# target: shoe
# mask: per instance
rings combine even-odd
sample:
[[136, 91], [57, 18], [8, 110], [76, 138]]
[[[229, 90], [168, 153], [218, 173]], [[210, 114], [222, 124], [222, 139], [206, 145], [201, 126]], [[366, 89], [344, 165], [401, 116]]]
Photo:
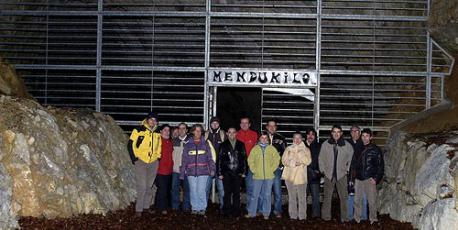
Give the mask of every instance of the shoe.
[[264, 220], [268, 220], [269, 218], [269, 216], [264, 216], [263, 218]]
[[135, 217], [141, 217], [142, 216], [142, 212], [135, 212]]
[[249, 219], [254, 218], [254, 217], [248, 214], [244, 215], [244, 218], [248, 218]]
[[279, 219], [283, 217], [282, 216], [281, 214], [276, 214], [275, 217]]
[[371, 220], [370, 222], [371, 226], [373, 224], [377, 224], [379, 222], [376, 220]]
[[163, 215], [167, 215], [167, 211], [165, 210], [160, 213]]

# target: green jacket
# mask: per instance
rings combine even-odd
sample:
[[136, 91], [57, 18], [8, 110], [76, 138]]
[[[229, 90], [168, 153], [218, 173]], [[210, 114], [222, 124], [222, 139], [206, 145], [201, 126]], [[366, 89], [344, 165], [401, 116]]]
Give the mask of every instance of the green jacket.
[[267, 145], [264, 154], [259, 144], [254, 146], [249, 155], [248, 160], [248, 164], [250, 169], [253, 174], [253, 178], [257, 180], [273, 179], [275, 170], [279, 167], [280, 161], [280, 156], [276, 148], [271, 145]]

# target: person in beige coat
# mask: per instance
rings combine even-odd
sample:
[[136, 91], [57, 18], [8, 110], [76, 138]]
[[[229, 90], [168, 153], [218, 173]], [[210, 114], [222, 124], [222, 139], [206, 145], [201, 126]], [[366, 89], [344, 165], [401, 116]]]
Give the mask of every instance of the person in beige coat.
[[307, 178], [307, 167], [311, 162], [311, 154], [309, 149], [307, 148], [302, 140], [302, 135], [299, 131], [293, 134], [293, 144], [287, 147], [282, 157], [282, 162], [284, 166], [282, 177], [285, 181], [287, 187], [289, 200], [289, 207], [288, 208], [290, 219], [294, 219], [305, 220], [307, 215], [306, 212], [307, 205], [306, 200]]

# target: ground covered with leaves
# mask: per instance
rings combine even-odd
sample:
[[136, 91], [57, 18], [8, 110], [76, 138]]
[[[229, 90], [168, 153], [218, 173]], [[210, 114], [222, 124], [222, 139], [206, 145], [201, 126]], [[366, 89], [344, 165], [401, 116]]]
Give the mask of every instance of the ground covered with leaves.
[[[305, 221], [291, 220], [286, 215], [279, 219], [274, 217], [265, 221], [262, 217], [250, 219], [242, 218], [226, 218], [220, 215], [216, 205], [211, 204], [209, 208], [206, 216], [199, 216], [181, 212], [173, 212], [163, 215], [158, 212], [145, 214], [141, 217], [136, 217], [133, 204], [127, 209], [110, 212], [106, 216], [93, 214], [83, 215], [76, 216], [72, 218], [61, 218], [53, 219], [24, 217], [20, 219], [20, 226], [24, 229], [95, 229], [363, 229], [367, 230], [372, 229], [394, 229], [398, 230], [407, 229], [413, 229], [409, 223], [402, 223], [391, 219], [386, 215], [379, 216], [379, 222], [372, 225], [367, 222], [358, 224], [344, 223], [346, 224], [339, 223], [335, 218], [330, 221], [324, 221], [320, 219], [313, 218], [309, 218]], [[333, 217], [337, 217], [338, 208], [334, 204], [333, 213]], [[287, 210], [285, 206], [283, 210]], [[308, 211], [311, 211], [309, 206]]]

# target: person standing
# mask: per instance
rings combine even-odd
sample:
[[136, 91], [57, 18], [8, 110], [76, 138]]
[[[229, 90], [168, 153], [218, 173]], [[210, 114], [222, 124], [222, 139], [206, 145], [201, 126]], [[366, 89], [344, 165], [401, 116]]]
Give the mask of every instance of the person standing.
[[156, 200], [155, 204], [157, 209], [163, 214], [167, 214], [167, 210], [169, 205], [169, 195], [171, 180], [171, 175], [173, 171], [173, 143], [170, 137], [170, 126], [167, 124], [162, 125], [160, 130], [162, 143], [161, 148], [161, 159], [159, 163], [157, 175], [156, 180], [157, 189]]
[[[220, 119], [217, 117], [212, 117], [210, 120], [210, 129], [206, 131], [205, 135], [205, 139], [211, 142], [214, 148], [216, 153], [216, 159], [217, 158], [219, 154], [218, 154], [221, 143], [222, 143], [227, 139], [225, 131], [220, 128]], [[219, 208], [222, 210], [224, 201], [223, 199], [224, 195], [224, 191], [223, 184], [222, 180], [218, 178], [215, 178], [215, 182], [218, 193]], [[207, 196], [209, 196], [211, 191], [212, 185], [213, 177], [210, 177], [207, 186]]]
[[187, 178], [189, 184], [191, 205], [192, 213], [200, 215], [204, 215], [207, 207], [208, 197], [206, 192], [206, 188], [208, 180], [208, 177], [215, 175], [216, 167], [213, 156], [215, 153], [213, 148], [210, 142], [205, 140], [203, 136], [204, 129], [202, 125], [197, 124], [192, 127], [191, 131], [193, 135], [192, 139], [186, 144], [183, 150], [182, 160], [182, 164], [180, 168], [180, 179]]
[[180, 184], [183, 184], [183, 204], [182, 209], [185, 211], [190, 211], [191, 209], [189, 193], [189, 185], [187, 182], [186, 177], [184, 180], [180, 180], [180, 167], [182, 163], [182, 157], [184, 146], [188, 143], [189, 139], [188, 131], [188, 127], [186, 123], [180, 123], [178, 126], [178, 136], [173, 139], [173, 171], [172, 175], [171, 198], [171, 206], [173, 210], [178, 210], [180, 203]]
[[347, 175], [349, 171], [353, 153], [353, 148], [350, 143], [344, 140], [342, 136], [343, 134], [342, 129], [339, 125], [334, 125], [331, 130], [331, 138], [323, 143], [319, 155], [319, 167], [324, 177], [324, 198], [321, 217], [325, 220], [331, 220], [331, 209], [332, 197], [335, 187], [337, 187], [337, 191], [340, 199], [340, 222], [348, 222], [348, 216], [347, 211], [348, 193], [347, 188], [348, 182]]
[[253, 174], [253, 191], [249, 201], [247, 218], [255, 217], [257, 210], [259, 197], [262, 197], [260, 211], [264, 217], [264, 219], [268, 219], [271, 211], [271, 204], [272, 187], [275, 171], [278, 167], [280, 163], [280, 155], [274, 147], [268, 144], [268, 134], [264, 131], [259, 138], [259, 144], [253, 147], [248, 158], [248, 165]]
[[306, 134], [306, 139], [305, 144], [309, 149], [311, 153], [311, 164], [307, 166], [308, 186], [308, 190], [310, 191], [312, 199], [312, 217], [315, 218], [320, 217], [321, 212], [320, 205], [320, 186], [321, 174], [319, 168], [319, 164], [318, 162], [321, 145], [317, 142], [317, 133], [312, 127], [311, 129], [307, 129]]
[[311, 162], [311, 155], [309, 149], [307, 148], [302, 140], [302, 135], [299, 131], [293, 134], [293, 144], [287, 147], [282, 157], [282, 162], [284, 166], [282, 177], [285, 181], [288, 192], [288, 207], [290, 219], [294, 219], [305, 220], [307, 216], [307, 204], [306, 200], [307, 180], [307, 167]]
[[[270, 145], [274, 146], [281, 157], [286, 148], [286, 139], [276, 131], [278, 127], [275, 119], [269, 119], [266, 124], [266, 129], [268, 133]], [[283, 167], [281, 164], [275, 172], [275, 175], [273, 183], [274, 202], [274, 206], [273, 213], [277, 218], [281, 218], [282, 212], [282, 189], [281, 187], [282, 183], [281, 179]]]
[[[364, 145], [361, 139], [361, 130], [359, 126], [355, 124], [350, 129], [350, 133], [351, 137], [348, 141], [352, 146], [354, 150], [354, 154], [353, 157], [355, 157], [355, 155], [360, 155], [364, 147]], [[355, 176], [351, 175], [352, 171], [352, 169], [350, 169], [350, 175], [348, 177], [349, 182], [348, 185], [348, 191], [349, 195], [348, 200], [348, 215], [350, 220], [353, 220], [354, 214], [354, 194], [355, 196], [354, 180]], [[363, 203], [361, 216], [361, 220], [367, 220], [367, 200], [364, 196], [362, 201]]]
[[353, 157], [352, 166], [353, 175], [355, 176], [355, 209], [354, 218], [357, 223], [361, 221], [362, 201], [363, 196], [367, 197], [369, 208], [369, 219], [371, 224], [377, 221], [377, 208], [376, 204], [377, 198], [377, 190], [376, 185], [381, 182], [384, 174], [384, 160], [380, 149], [376, 144], [372, 143], [373, 134], [370, 129], [367, 128], [362, 130], [361, 138], [364, 145], [361, 153], [359, 153]]
[[140, 127], [133, 129], [128, 142], [127, 147], [134, 169], [135, 176], [137, 180], [136, 187], [137, 197], [135, 206], [136, 216], [141, 216], [143, 211], [148, 213], [153, 195], [152, 187], [155, 180], [158, 166], [158, 159], [161, 158], [161, 136], [157, 131], [158, 120], [156, 113], [150, 112], [142, 122]]
[[247, 168], [246, 155], [244, 144], [240, 141], [236, 139], [237, 132], [234, 127], [230, 127], [227, 133], [228, 139], [221, 144], [218, 157], [217, 158], [217, 174], [220, 180], [222, 180], [225, 189], [223, 212], [225, 216], [240, 217], [240, 191], [242, 180], [245, 176]]
[[[240, 129], [237, 133], [237, 140], [241, 141], [244, 144], [246, 152], [248, 159], [251, 149], [255, 146], [258, 139], [257, 134], [256, 132], [250, 129], [251, 123], [249, 118], [245, 116], [246, 117], [241, 117], [240, 122]], [[248, 212], [249, 203], [251, 199], [253, 188], [253, 174], [249, 167], [245, 179], [246, 198], [247, 202], [246, 207]]]

